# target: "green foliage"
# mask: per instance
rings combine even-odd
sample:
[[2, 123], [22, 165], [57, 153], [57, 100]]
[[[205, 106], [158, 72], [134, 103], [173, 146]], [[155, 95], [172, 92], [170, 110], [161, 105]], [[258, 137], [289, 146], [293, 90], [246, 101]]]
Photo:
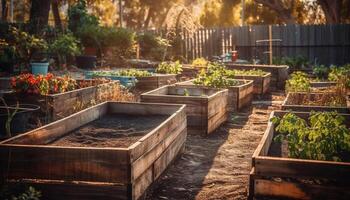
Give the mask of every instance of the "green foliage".
[[311, 86], [310, 84], [310, 80], [307, 75], [307, 74], [303, 72], [298, 71], [291, 74], [291, 78], [286, 82], [286, 91], [291, 92], [307, 92], [309, 91]]
[[209, 63], [209, 61], [204, 58], [196, 58], [196, 59], [192, 61], [192, 66], [196, 68], [207, 68], [207, 66]]
[[288, 141], [289, 157], [296, 158], [319, 160], [342, 161], [345, 155], [349, 153], [350, 149], [350, 131], [344, 124], [345, 118], [335, 112], [312, 112], [309, 120], [309, 124], [304, 120], [292, 113], [286, 114], [282, 119], [275, 117], [271, 120], [276, 126], [276, 130], [279, 134], [273, 139], [280, 142], [284, 140]]
[[346, 65], [339, 67], [335, 66], [331, 66], [330, 68], [330, 72], [328, 76], [328, 79], [331, 81], [339, 82], [342, 78], [345, 82], [345, 84], [347, 88], [350, 88], [350, 64], [346, 64]]
[[226, 76], [230, 78], [234, 78], [236, 76], [263, 76], [267, 74], [267, 72], [265, 72], [259, 69], [255, 69], [251, 70], [227, 70], [226, 75]]
[[95, 72], [91, 75], [94, 76], [123, 76], [140, 77], [145, 77], [152, 76], [152, 73], [149, 72], [144, 70], [130, 69], [125, 69], [127, 70], [110, 71], [103, 71]]
[[317, 65], [313, 67], [313, 74], [316, 75], [317, 78], [320, 79], [327, 79], [329, 71], [329, 68], [324, 65]]
[[184, 96], [190, 96], [189, 91], [186, 89], [184, 89]]
[[175, 61], [177, 62], [163, 62], [159, 64], [156, 70], [157, 73], [168, 74], [180, 74], [182, 71], [182, 64], [181, 66], [180, 61]]
[[194, 84], [198, 85], [202, 85], [217, 88], [224, 88], [237, 85], [239, 84], [239, 81], [238, 81], [234, 79], [230, 79], [226, 77], [226, 70], [225, 66], [217, 63], [213, 63], [215, 64], [209, 64], [206, 72], [204, 68], [199, 75], [194, 81]]
[[57, 37], [49, 47], [49, 51], [58, 55], [60, 65], [61, 64], [66, 64], [66, 57], [69, 56], [74, 56], [80, 54], [79, 41], [75, 38], [73, 34], [69, 33], [67, 34], [62, 34]]
[[11, 38], [6, 41], [14, 54], [16, 58], [18, 58], [20, 63], [24, 64], [28, 66], [35, 53], [42, 53], [46, 51], [48, 47], [46, 42], [45, 40], [18, 29], [14, 27], [10, 27]]
[[40, 200], [41, 196], [41, 192], [30, 186], [31, 187], [25, 187], [25, 188], [22, 186], [9, 187], [5, 185], [3, 185], [0, 189], [0, 199], [9, 200]]
[[83, 26], [97, 26], [99, 25], [98, 18], [93, 15], [89, 14], [87, 8], [87, 4], [86, 0], [79, 0], [79, 1], [68, 9], [68, 27], [74, 34]]
[[140, 47], [140, 55], [145, 58], [153, 59], [158, 60], [162, 60], [165, 56], [167, 49], [170, 45], [170, 41], [166, 39], [156, 35], [149, 33], [144, 33], [137, 36], [137, 41]]
[[296, 70], [306, 68], [309, 66], [309, 62], [307, 58], [302, 56], [298, 56], [294, 57], [291, 57], [273, 58], [273, 64], [278, 65], [285, 65], [289, 66], [291, 70]]

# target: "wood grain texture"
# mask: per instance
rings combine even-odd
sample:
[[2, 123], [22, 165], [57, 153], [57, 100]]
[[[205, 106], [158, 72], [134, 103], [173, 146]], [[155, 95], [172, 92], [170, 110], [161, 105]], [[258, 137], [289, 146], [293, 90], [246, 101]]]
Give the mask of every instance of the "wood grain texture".
[[[5, 182], [11, 180], [18, 181], [29, 180], [43, 190], [45, 198], [56, 186], [59, 191], [65, 191], [64, 197], [68, 199], [80, 198], [85, 199], [101, 199], [109, 197], [113, 199], [138, 199], [148, 187], [172, 161], [180, 151], [178, 146], [183, 146], [187, 135], [185, 105], [161, 104], [106, 102], [77, 113], [71, 116], [30, 132], [7, 140], [0, 143], [0, 180]], [[149, 115], [160, 114], [169, 116], [166, 120], [129, 147], [125, 148], [71, 147], [45, 145], [51, 141], [108, 113], [143, 115]], [[157, 163], [157, 175], [153, 174], [155, 163]], [[106, 194], [91, 194], [91, 192], [100, 192], [106, 191]], [[115, 188], [115, 191], [108, 191]]]
[[[145, 93], [141, 95], [141, 102], [169, 103], [174, 104], [186, 104], [186, 109], [188, 128], [192, 130], [195, 129], [199, 133], [204, 134], [208, 134], [217, 128], [226, 118], [222, 117], [227, 115], [227, 103], [228, 89], [224, 90], [214, 89], [198, 86], [190, 85], [177, 85], [175, 86], [167, 86]], [[183, 96], [187, 91], [190, 96]], [[165, 89], [167, 91], [164, 93]]]

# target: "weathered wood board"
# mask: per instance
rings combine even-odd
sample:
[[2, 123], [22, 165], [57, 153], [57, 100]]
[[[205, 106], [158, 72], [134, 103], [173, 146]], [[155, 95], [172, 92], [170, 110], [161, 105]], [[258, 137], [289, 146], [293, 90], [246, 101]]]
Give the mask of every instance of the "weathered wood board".
[[271, 79], [271, 73], [267, 73], [267, 74], [262, 76], [252, 75], [238, 75], [234, 76], [235, 79], [250, 80], [254, 81], [253, 82], [254, 91], [252, 92], [256, 95], [263, 95], [267, 93], [269, 91]]
[[244, 64], [226, 64], [226, 68], [230, 69], [247, 70], [258, 69], [262, 70], [266, 72], [270, 72], [271, 74], [271, 89], [274, 90], [280, 90], [285, 88], [285, 83], [287, 79], [288, 81], [288, 73], [289, 67], [285, 65], [262, 65]]
[[193, 86], [173, 85], [171, 86], [165, 86], [155, 90], [145, 93], [141, 95], [141, 102], [163, 103], [186, 104], [186, 108], [188, 127], [190, 130], [194, 130], [196, 133], [207, 134], [211, 133], [224, 122], [226, 121], [227, 117], [227, 102], [228, 90], [211, 89], [199, 86]]
[[[185, 105], [105, 102], [72, 115], [68, 117], [24, 134], [11, 138], [0, 143], [0, 177], [2, 182], [24, 182], [37, 186], [42, 192], [45, 199], [59, 199], [55, 194], [63, 192], [59, 197], [67, 199], [139, 199], [148, 187], [167, 167], [183, 148], [187, 135]], [[126, 148], [110, 147], [73, 147], [48, 145], [51, 141], [103, 116], [112, 113], [134, 115], [168, 115], [167, 119], [136, 142]]]
[[[238, 80], [239, 84], [236, 86], [227, 87], [228, 91], [228, 110], [236, 112], [245, 107], [251, 105], [253, 97], [253, 92], [254, 88], [252, 80]], [[191, 80], [177, 83], [176, 85], [183, 85], [194, 86], [194, 82], [193, 84], [194, 79]], [[205, 86], [200, 86], [203, 87]]]
[[322, 93], [288, 93], [286, 98], [282, 104], [282, 110], [288, 110], [304, 112], [319, 111], [335, 111], [339, 113], [350, 113], [350, 109], [345, 105], [341, 107], [339, 106], [327, 106], [307, 105], [303, 105], [301, 102], [293, 103], [295, 101], [292, 99], [297, 99], [299, 100], [305, 98], [307, 98], [311, 100], [309, 101], [313, 101], [321, 99], [323, 95], [330, 95], [332, 94]]
[[138, 89], [142, 91], [146, 91], [153, 90], [160, 87], [167, 85], [173, 84], [177, 82], [177, 75], [175, 74], [157, 74], [153, 76], [141, 77], [137, 77], [136, 89]]

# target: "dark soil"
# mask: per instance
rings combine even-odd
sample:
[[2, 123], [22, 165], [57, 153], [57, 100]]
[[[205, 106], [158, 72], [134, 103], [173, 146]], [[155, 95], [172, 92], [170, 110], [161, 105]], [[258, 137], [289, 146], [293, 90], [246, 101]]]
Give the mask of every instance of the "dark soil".
[[85, 147], [112, 147], [127, 148], [149, 132], [156, 127], [162, 123], [168, 116], [162, 115], [118, 115], [107, 115], [100, 119], [94, 121], [74, 131], [73, 131], [49, 144], [51, 145], [60, 146]]
[[247, 199], [248, 189], [249, 184], [248, 179], [251, 168], [251, 159], [252, 155], [259, 143], [263, 134], [266, 129], [270, 113], [274, 110], [278, 110], [285, 97], [283, 93], [273, 93], [275, 94], [265, 96], [254, 102], [252, 106], [239, 113], [231, 113], [230, 119], [213, 133], [207, 137], [203, 137], [193, 134], [189, 134], [187, 138], [185, 151], [152, 186], [143, 199], [150, 200], [206, 200]]

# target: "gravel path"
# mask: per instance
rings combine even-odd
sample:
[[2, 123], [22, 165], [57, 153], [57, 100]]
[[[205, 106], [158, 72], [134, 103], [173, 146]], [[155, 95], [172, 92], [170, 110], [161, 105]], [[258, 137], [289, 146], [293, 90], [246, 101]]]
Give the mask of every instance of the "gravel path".
[[207, 137], [202, 137], [194, 135], [189, 135], [186, 144], [186, 150], [168, 169], [157, 181], [146, 194], [144, 199], [151, 200], [189, 200], [194, 199], [198, 200], [237, 199], [246, 199], [248, 188], [248, 177], [251, 167], [251, 157], [257, 146], [266, 128], [269, 115], [272, 110], [278, 110], [281, 102], [284, 98], [283, 93], [274, 93], [254, 102], [252, 106], [239, 113], [231, 114], [229, 121], [224, 124], [214, 133]]

